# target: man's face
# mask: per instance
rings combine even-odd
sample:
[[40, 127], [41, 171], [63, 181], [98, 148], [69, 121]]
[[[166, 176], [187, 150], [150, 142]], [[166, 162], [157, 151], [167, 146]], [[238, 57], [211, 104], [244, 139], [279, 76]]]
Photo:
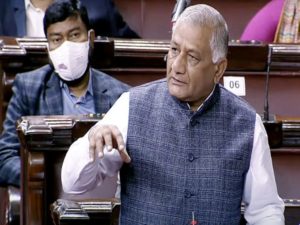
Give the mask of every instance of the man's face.
[[192, 109], [197, 109], [213, 89], [215, 83], [219, 78], [216, 79], [218, 66], [212, 62], [212, 53], [210, 45], [211, 34], [211, 30], [208, 28], [196, 26], [191, 24], [177, 24], [173, 33], [169, 53], [168, 51], [167, 72], [168, 89], [171, 95], [174, 96], [180, 100], [189, 103]]
[[50, 51], [56, 49], [66, 40], [74, 42], [83, 42], [88, 40], [88, 32], [86, 27], [79, 16], [77, 17], [70, 17], [65, 20], [64, 21], [55, 23], [49, 26], [47, 30], [47, 36], [48, 40], [49, 48]]

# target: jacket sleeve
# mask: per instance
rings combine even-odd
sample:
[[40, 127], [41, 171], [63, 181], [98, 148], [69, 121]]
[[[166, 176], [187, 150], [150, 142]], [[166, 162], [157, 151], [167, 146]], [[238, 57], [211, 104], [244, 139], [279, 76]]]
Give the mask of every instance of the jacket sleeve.
[[91, 0], [82, 1], [87, 9], [89, 15], [90, 23], [91, 28], [95, 30], [96, 36], [103, 36], [123, 38], [139, 38], [139, 35], [129, 27], [129, 26], [125, 21], [112, 0], [104, 0], [98, 1]]
[[[17, 22], [19, 22], [20, 21], [16, 21], [14, 8], [11, 1], [0, 0], [0, 36], [8, 36], [19, 37], [24, 35], [20, 33], [22, 32], [20, 31], [19, 33], [17, 27]], [[24, 26], [26, 24], [24, 20], [22, 23], [24, 22]], [[25, 10], [24, 12], [24, 19], [25, 17]]]
[[14, 82], [13, 87], [13, 94], [8, 106], [5, 119], [3, 125], [3, 131], [0, 137], [0, 185], [9, 185], [20, 186], [20, 146], [16, 130], [16, 121], [22, 116], [28, 114], [28, 107], [26, 107], [27, 104], [25, 103], [26, 99], [23, 93], [25, 88], [22, 85], [21, 77], [17, 76]]
[[115, 5], [111, 0], [110, 2], [110, 6], [112, 13], [110, 14], [112, 18], [111, 19], [112, 23], [112, 27], [114, 27], [116, 33], [115, 35], [116, 37], [133, 38], [140, 38], [138, 34], [130, 28], [128, 24], [124, 21], [122, 16], [118, 10]]

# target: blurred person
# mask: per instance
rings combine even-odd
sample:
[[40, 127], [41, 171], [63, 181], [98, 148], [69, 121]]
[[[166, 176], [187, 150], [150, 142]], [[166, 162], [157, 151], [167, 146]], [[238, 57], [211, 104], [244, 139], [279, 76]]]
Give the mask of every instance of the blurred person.
[[[23, 36], [34, 37], [45, 37], [43, 30], [43, 18], [47, 7], [55, 0], [0, 0], [0, 35], [4, 36], [25, 37]], [[97, 36], [119, 37], [128, 38], [137, 38], [140, 36], [129, 27], [123, 19], [112, 0], [82, 0], [82, 4], [86, 7], [89, 14], [91, 28], [93, 28]]]
[[280, 20], [281, 12], [284, 4], [284, 0], [272, 0], [269, 2], [253, 16], [245, 28], [240, 38], [240, 40], [245, 41], [252, 41], [252, 40], [265, 42], [270, 43], [274, 41], [277, 28], [278, 24]]

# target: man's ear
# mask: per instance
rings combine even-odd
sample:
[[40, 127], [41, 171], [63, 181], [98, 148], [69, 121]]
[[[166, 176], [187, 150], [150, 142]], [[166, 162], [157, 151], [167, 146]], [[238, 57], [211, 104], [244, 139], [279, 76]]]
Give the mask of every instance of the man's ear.
[[219, 83], [220, 80], [225, 72], [225, 71], [227, 67], [227, 60], [228, 59], [224, 58], [222, 59], [218, 62], [217, 62], [215, 66], [216, 70], [214, 80], [215, 84]]
[[91, 29], [88, 31], [88, 35], [90, 46], [91, 48], [95, 48], [94, 47], [95, 33], [93, 29]]

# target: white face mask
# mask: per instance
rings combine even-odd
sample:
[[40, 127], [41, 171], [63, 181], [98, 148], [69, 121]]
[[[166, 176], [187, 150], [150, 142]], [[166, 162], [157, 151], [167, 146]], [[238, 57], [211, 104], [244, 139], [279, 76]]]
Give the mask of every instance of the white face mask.
[[51, 51], [49, 51], [49, 55], [52, 62], [54, 66], [55, 70], [62, 79], [67, 81], [71, 81], [75, 80], [79, 78], [83, 75], [87, 68], [88, 63], [89, 47], [89, 41], [81, 42], [77, 42], [65, 41], [62, 45], [55, 49]]

